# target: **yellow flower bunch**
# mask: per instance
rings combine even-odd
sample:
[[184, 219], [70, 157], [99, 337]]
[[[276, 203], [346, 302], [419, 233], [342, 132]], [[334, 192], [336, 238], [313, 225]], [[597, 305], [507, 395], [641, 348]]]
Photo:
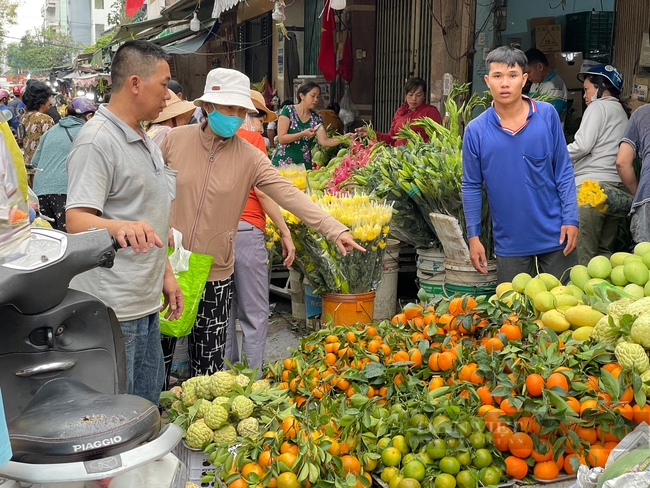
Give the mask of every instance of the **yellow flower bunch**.
[[578, 205], [590, 205], [593, 207], [597, 207], [606, 201], [607, 197], [605, 192], [598, 182], [590, 180], [586, 180], [579, 186], [577, 198], [578, 200]]
[[578, 189], [577, 195], [578, 205], [589, 206], [602, 213], [617, 217], [623, 217], [629, 214], [633, 200], [632, 196], [626, 189], [617, 187], [615, 184], [607, 182], [598, 182], [590, 180], [585, 180]]
[[307, 172], [303, 164], [298, 165], [296, 164], [291, 164], [285, 165], [279, 167], [279, 173], [290, 181], [301, 190], [304, 191], [307, 189]]

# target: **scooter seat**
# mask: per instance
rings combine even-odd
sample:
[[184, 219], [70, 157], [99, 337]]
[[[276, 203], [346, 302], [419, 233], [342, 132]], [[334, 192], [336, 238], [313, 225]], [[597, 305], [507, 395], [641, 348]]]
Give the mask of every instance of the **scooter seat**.
[[12, 461], [35, 464], [76, 462], [119, 454], [150, 440], [156, 436], [160, 429], [160, 415], [157, 406], [143, 398], [128, 394], [114, 395], [103, 394], [77, 381], [66, 378], [51, 380], [39, 389], [22, 414], [15, 417], [7, 424], [13, 453]]

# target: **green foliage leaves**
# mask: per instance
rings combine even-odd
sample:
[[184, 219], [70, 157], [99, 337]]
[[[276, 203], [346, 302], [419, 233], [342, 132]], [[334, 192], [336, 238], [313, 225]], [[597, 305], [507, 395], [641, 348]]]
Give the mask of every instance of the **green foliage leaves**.
[[42, 28], [26, 33], [19, 43], [10, 43], [7, 48], [7, 63], [11, 68], [33, 70], [39, 69], [44, 70], [54, 67], [70, 65], [75, 55], [80, 52], [81, 47], [69, 34], [58, 33], [51, 29]]

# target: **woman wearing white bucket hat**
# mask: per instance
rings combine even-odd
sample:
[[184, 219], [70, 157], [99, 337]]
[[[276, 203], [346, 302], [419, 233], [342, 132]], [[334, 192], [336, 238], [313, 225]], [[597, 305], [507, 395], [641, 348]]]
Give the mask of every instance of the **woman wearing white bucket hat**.
[[193, 102], [205, 110], [208, 120], [205, 124], [180, 127], [168, 133], [160, 146], [167, 166], [178, 171], [176, 199], [172, 205], [170, 225], [183, 232], [183, 246], [190, 251], [213, 255], [214, 259], [196, 321], [189, 339], [190, 364], [193, 375], [213, 373], [222, 367], [233, 286], [234, 244], [240, 215], [244, 209], [250, 190], [257, 187], [299, 218], [337, 244], [343, 254], [354, 249], [365, 251], [353, 239], [345, 226], [324, 212], [296, 187], [278, 173], [269, 160], [261, 151], [239, 137], [233, 137], [242, 125], [246, 114], [258, 112], [250, 97], [248, 76], [234, 70], [219, 68], [208, 73], [203, 96]]

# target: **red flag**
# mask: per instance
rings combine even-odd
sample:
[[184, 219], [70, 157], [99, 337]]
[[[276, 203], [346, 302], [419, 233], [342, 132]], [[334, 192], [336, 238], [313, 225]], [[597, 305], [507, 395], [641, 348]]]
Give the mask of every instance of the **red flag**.
[[125, 5], [125, 11], [128, 16], [131, 17], [141, 8], [144, 3], [144, 0], [126, 0]]
[[353, 61], [353, 57], [351, 45], [351, 34], [349, 30], [347, 33], [345, 42], [343, 48], [343, 52], [341, 60], [339, 62], [339, 66], [337, 72], [343, 79], [349, 83], [352, 81]]
[[334, 34], [336, 27], [334, 16], [334, 11], [328, 6], [322, 14], [322, 24], [318, 62], [318, 67], [327, 81], [334, 79], [336, 75], [336, 62], [334, 46]]

